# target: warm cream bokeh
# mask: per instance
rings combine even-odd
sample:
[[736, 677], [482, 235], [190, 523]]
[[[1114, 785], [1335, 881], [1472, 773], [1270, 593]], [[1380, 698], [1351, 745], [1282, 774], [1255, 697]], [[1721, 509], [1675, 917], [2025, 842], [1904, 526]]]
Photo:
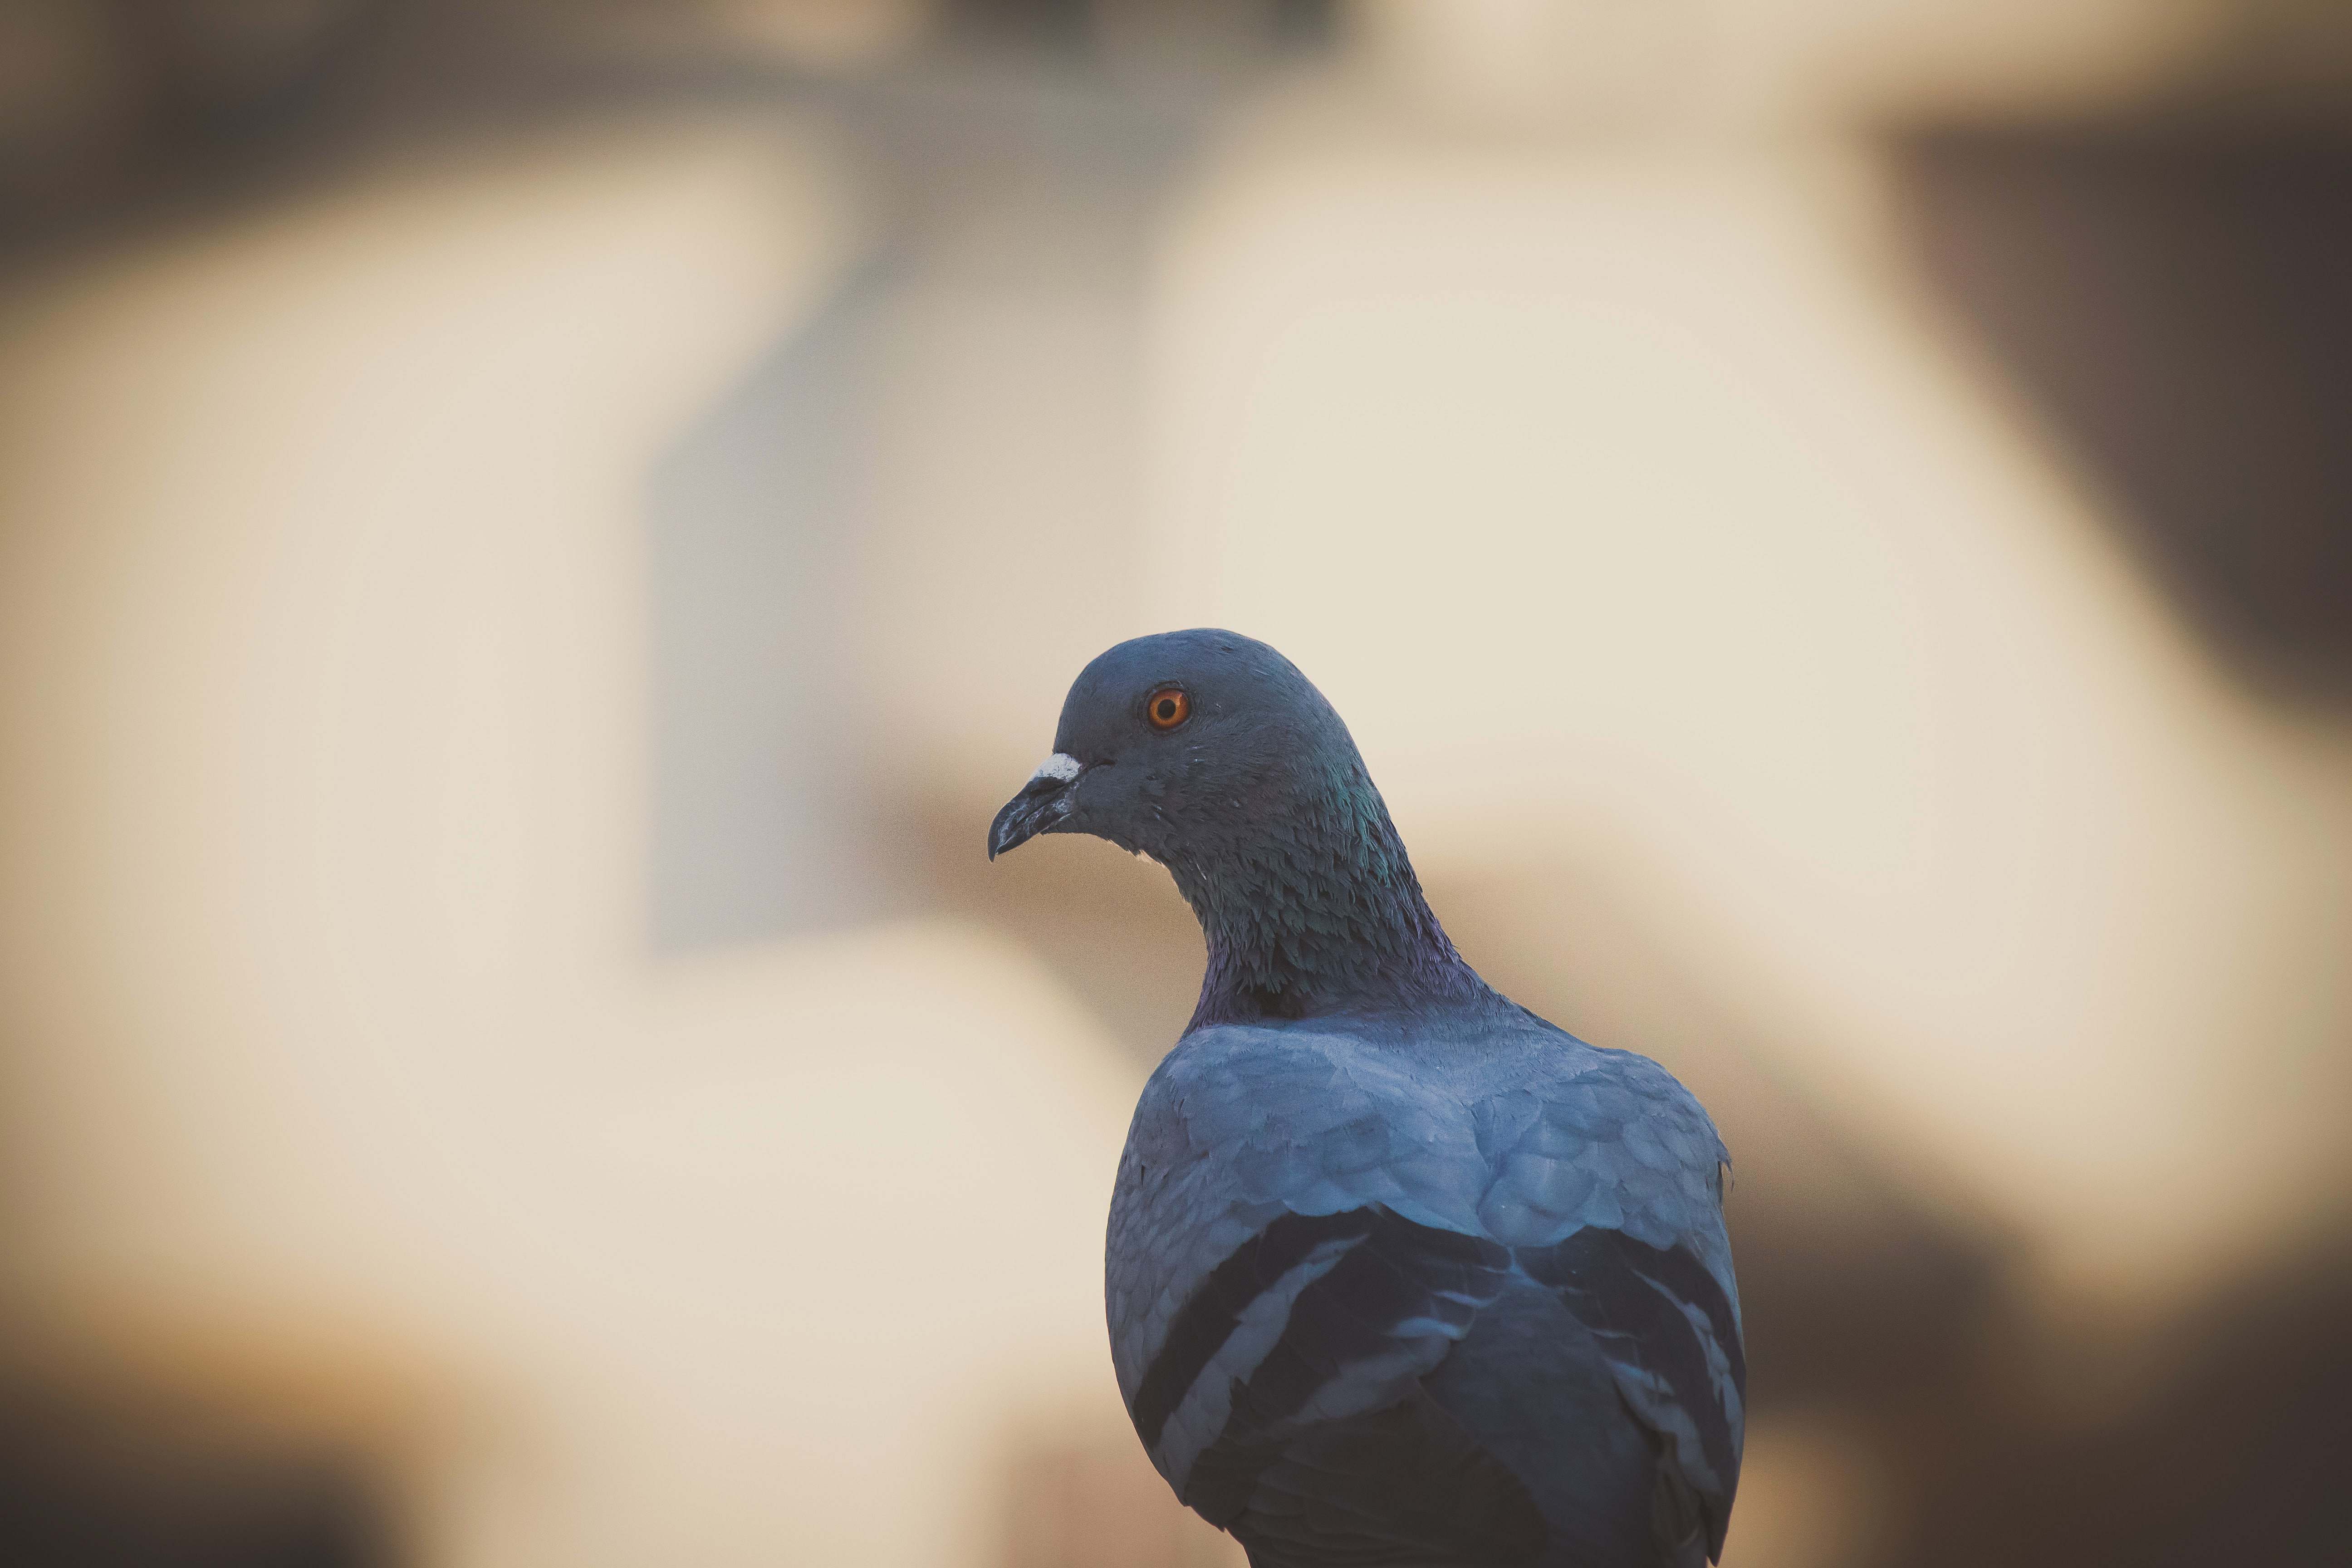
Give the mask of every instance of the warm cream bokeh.
[[[2205, 78], [2324, 105], [2352, 44], [2315, 9], [2099, 0], [2058, 6], [1376, 1], [1330, 7], [599, 3], [566, 20], [529, 4], [404, 13], [346, 123], [305, 162], [30, 228], [0, 278], [0, 1460], [53, 1403], [156, 1438], [147, 1458], [91, 1460], [93, 1497], [219, 1463], [274, 1530], [273, 1475], [345, 1477], [362, 1500], [304, 1562], [444, 1565], [1211, 1563], [1228, 1549], [1166, 1500], [1125, 1431], [1100, 1342], [1101, 1212], [1132, 1095], [1188, 1007], [1199, 942], [1163, 875], [1085, 842], [979, 863], [988, 815], [1044, 752], [1068, 678], [1108, 642], [1171, 625], [1227, 624], [1284, 647], [1348, 715], [1448, 925], [1490, 978], [1580, 1034], [1664, 1058], [1709, 1100], [1731, 1143], [1758, 1407], [1730, 1568], [2021, 1559], [1983, 1516], [2033, 1518], [2037, 1466], [2078, 1478], [2077, 1529], [2033, 1562], [2093, 1563], [2164, 1477], [2167, 1427], [2342, 1436], [2281, 1388], [2341, 1386], [2341, 1363], [2248, 1361], [2246, 1321], [2285, 1355], [2339, 1277], [2352, 1175], [2352, 730], [2344, 703], [2252, 678], [2134, 545], [2136, 493], [2011, 376], [1919, 266], [1903, 123], [2133, 114]], [[53, 62], [0, 134], [0, 192], [38, 214], [116, 166], [120, 105], [80, 90], [97, 37], [31, 6], [0, 22]], [[2275, 1468], [2231, 1481], [2183, 1535], [2305, 1494]], [[435, 74], [465, 58], [495, 110]]]

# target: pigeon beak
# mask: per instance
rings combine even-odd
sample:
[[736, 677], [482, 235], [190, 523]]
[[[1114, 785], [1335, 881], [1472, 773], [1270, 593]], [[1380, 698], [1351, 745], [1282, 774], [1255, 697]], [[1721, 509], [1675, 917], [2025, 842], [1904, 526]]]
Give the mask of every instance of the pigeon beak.
[[1070, 791], [1084, 767], [1076, 758], [1058, 752], [1043, 763], [1022, 790], [997, 813], [989, 831], [988, 851], [991, 861], [1042, 832], [1050, 831], [1073, 811]]

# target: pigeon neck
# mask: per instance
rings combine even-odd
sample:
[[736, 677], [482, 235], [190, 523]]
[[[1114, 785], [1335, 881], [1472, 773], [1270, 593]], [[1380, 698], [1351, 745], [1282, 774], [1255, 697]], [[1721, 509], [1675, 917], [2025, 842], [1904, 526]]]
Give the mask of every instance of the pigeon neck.
[[1208, 962], [1198, 1006], [1187, 1031], [1211, 1025], [1302, 1018], [1337, 1013], [1391, 1010], [1473, 1001], [1493, 994], [1458, 953], [1426, 902], [1401, 840], [1376, 790], [1356, 762], [1330, 790], [1286, 815], [1280, 825], [1213, 854], [1180, 857], [1169, 868], [1202, 923]]

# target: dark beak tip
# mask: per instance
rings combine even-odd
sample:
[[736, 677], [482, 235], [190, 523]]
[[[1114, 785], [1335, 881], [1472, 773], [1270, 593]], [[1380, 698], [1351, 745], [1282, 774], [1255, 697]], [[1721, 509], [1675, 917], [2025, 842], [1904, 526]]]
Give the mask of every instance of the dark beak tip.
[[1017, 796], [1000, 810], [991, 824], [987, 837], [987, 856], [991, 862], [1026, 841], [1035, 831], [1034, 815], [1023, 809], [1031, 803]]
[[1034, 782], [1001, 808], [990, 826], [987, 841], [988, 857], [991, 862], [1043, 832], [1051, 830], [1070, 813], [1066, 784], [1048, 780]]

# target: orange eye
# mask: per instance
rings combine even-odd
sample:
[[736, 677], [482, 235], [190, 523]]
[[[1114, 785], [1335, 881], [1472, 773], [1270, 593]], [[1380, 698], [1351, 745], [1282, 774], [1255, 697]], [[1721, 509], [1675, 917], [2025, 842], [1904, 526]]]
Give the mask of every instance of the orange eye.
[[1172, 729], [1182, 723], [1190, 715], [1190, 701], [1188, 694], [1177, 688], [1161, 689], [1150, 696], [1146, 704], [1147, 717], [1154, 728], [1164, 731]]

